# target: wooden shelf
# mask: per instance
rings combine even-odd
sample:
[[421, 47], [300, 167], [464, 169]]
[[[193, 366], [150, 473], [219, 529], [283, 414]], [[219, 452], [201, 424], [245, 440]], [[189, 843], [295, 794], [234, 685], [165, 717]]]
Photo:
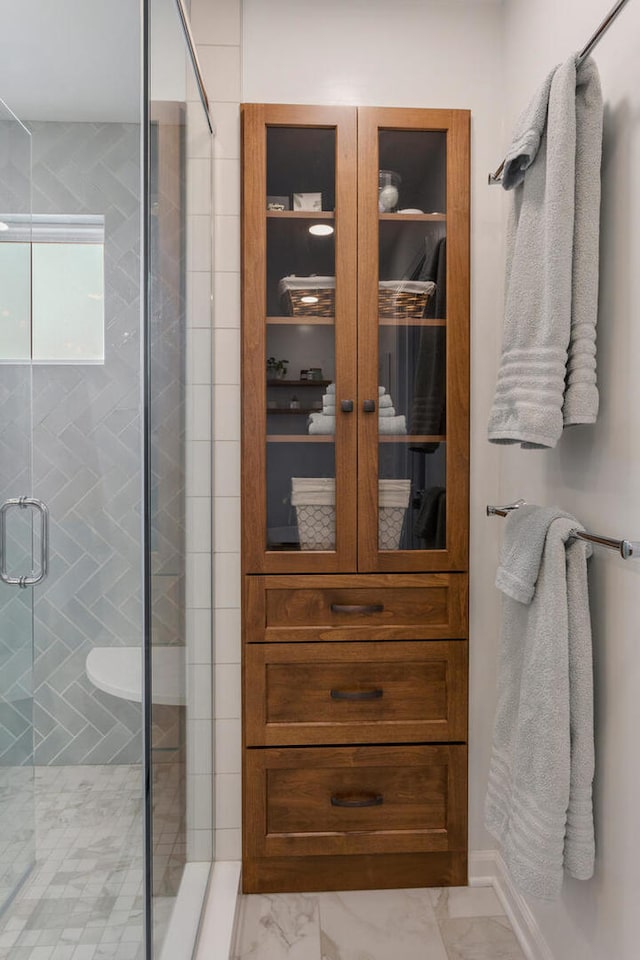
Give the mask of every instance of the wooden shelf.
[[415, 214], [387, 213], [385, 214], [379, 214], [379, 221], [398, 221], [421, 222], [446, 222], [447, 217], [445, 213]]
[[[439, 443], [446, 442], [446, 435], [412, 435], [404, 434], [398, 435], [395, 434], [391, 435], [379, 435], [378, 439], [380, 443], [401, 443], [416, 444]], [[268, 443], [301, 443], [328, 442], [333, 443], [335, 440], [335, 434], [320, 435], [293, 434], [289, 435], [267, 435], [266, 439]]]
[[[277, 317], [266, 317], [266, 323], [270, 325], [291, 325], [295, 326], [312, 325], [326, 325], [333, 326], [335, 323], [335, 317], [323, 317], [313, 316], [304, 318], [287, 316]], [[395, 318], [379, 317], [379, 326], [423, 326], [427, 327], [446, 326], [447, 320], [443, 318], [434, 319], [418, 318]]]
[[447, 323], [446, 319], [408, 318], [395, 318], [379, 317], [379, 326], [410, 326], [433, 327], [444, 327]]
[[318, 387], [325, 388], [334, 381], [328, 380], [289, 380], [285, 378], [281, 379], [267, 379], [267, 387], [294, 387], [298, 388], [303, 387]]
[[266, 318], [266, 323], [273, 325], [335, 325], [335, 318], [332, 316], [310, 316], [306, 317], [284, 316], [271, 316]]
[[266, 439], [268, 443], [335, 443], [335, 437], [333, 434], [323, 435], [292, 434], [290, 435], [267, 435]]
[[267, 416], [276, 415], [303, 415], [308, 416], [313, 413], [318, 413], [322, 412], [321, 408], [289, 409], [291, 408], [267, 408]]
[[268, 218], [301, 219], [326, 220], [334, 220], [335, 215], [334, 211], [293, 211], [289, 210], [281, 211], [271, 211], [267, 210], [266, 214]]
[[439, 443], [446, 441], [446, 435], [421, 435], [393, 434], [385, 435], [383, 434], [378, 437], [380, 443], [405, 443], [416, 444]]

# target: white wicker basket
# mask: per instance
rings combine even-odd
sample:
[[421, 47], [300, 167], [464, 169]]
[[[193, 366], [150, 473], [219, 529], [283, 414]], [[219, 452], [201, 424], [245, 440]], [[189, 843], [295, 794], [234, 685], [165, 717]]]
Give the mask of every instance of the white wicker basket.
[[[291, 505], [295, 507], [301, 550], [335, 550], [335, 480], [331, 478], [294, 478], [292, 482]], [[378, 529], [379, 549], [384, 550], [398, 550], [403, 524], [410, 495], [411, 481], [407, 479], [379, 480], [379, 518]]]

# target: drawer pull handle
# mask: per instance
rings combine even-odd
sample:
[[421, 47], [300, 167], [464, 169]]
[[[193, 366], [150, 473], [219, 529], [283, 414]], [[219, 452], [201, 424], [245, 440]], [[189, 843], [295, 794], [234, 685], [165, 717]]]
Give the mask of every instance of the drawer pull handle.
[[383, 689], [376, 688], [371, 690], [355, 691], [331, 689], [330, 696], [334, 700], [361, 701], [379, 699], [383, 697]]
[[331, 603], [331, 611], [335, 613], [354, 614], [374, 614], [384, 612], [384, 604], [362, 604], [354, 605]]
[[349, 808], [360, 808], [380, 806], [384, 803], [383, 794], [363, 794], [359, 795], [349, 794], [334, 794], [331, 798], [331, 805], [336, 807]]

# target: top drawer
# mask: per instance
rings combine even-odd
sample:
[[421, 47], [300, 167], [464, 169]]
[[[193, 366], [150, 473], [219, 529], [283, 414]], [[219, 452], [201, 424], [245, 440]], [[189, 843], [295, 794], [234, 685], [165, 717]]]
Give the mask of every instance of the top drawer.
[[385, 575], [354, 576], [291, 576], [245, 577], [245, 641], [250, 642], [330, 640], [454, 639], [467, 637], [467, 574]]

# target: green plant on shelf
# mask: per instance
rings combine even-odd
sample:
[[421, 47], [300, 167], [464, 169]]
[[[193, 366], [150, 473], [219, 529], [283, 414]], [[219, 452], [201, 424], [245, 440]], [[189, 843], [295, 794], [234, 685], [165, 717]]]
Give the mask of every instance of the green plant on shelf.
[[289, 362], [287, 359], [277, 359], [274, 357], [269, 357], [267, 360], [267, 378], [280, 379], [285, 378], [287, 371], [287, 366]]

